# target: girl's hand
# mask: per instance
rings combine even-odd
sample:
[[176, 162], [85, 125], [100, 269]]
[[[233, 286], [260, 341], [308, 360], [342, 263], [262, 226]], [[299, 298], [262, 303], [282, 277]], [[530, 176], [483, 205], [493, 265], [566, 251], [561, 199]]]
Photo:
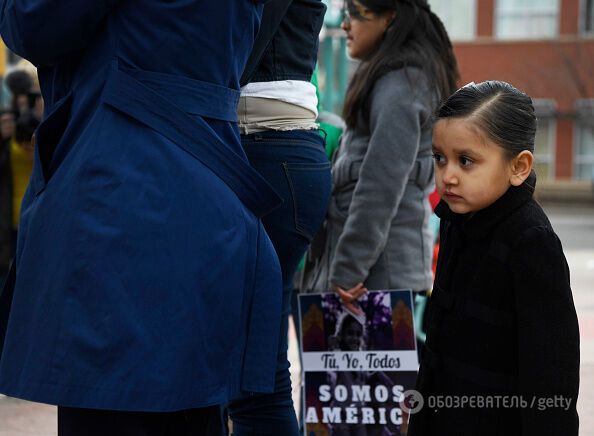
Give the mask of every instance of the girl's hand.
[[361, 296], [368, 292], [367, 288], [363, 287], [363, 283], [360, 283], [350, 289], [346, 290], [338, 286], [334, 286], [334, 290], [338, 295], [345, 309], [356, 315], [360, 315], [364, 313], [356, 303], [356, 302]]

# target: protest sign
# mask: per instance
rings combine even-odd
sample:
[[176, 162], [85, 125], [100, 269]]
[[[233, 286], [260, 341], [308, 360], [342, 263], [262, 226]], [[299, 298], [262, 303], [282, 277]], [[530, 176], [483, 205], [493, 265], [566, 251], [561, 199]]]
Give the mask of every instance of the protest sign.
[[360, 312], [352, 313], [345, 310], [335, 293], [301, 295], [299, 301], [301, 324], [302, 367], [304, 384], [303, 411], [306, 436], [347, 435], [378, 435], [385, 436], [406, 434], [408, 415], [401, 407], [402, 395], [407, 390], [414, 389], [418, 365], [412, 306], [412, 294], [410, 290], [371, 291], [358, 301]]

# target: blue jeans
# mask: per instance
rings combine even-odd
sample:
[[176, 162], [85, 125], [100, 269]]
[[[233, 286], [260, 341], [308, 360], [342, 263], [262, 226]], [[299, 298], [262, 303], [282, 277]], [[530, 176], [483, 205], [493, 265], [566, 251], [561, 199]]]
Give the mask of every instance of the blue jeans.
[[275, 248], [280, 261], [283, 279], [283, 309], [274, 393], [253, 395], [232, 402], [229, 406], [229, 414], [233, 422], [233, 434], [239, 436], [249, 435], [266, 436], [295, 436], [300, 433], [291, 394], [290, 365], [287, 357], [288, 341], [288, 317], [291, 311], [291, 296], [295, 271], [310, 242], [322, 223], [328, 205], [331, 188], [330, 164], [324, 150], [324, 141], [317, 130], [307, 131], [272, 131], [242, 136], [242, 144], [250, 162], [284, 200], [281, 206], [263, 218], [263, 224]]

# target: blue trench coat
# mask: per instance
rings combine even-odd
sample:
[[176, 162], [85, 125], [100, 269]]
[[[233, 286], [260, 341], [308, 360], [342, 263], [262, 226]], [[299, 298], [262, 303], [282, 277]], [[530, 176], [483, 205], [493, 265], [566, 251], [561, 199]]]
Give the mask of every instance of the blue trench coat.
[[240, 76], [258, 30], [263, 2], [251, 0], [0, 0], [0, 31], [6, 45], [38, 66], [47, 115], [38, 130], [34, 172], [23, 204], [16, 261], [0, 303], [0, 392], [11, 396], [65, 406], [119, 410], [170, 411], [224, 403], [243, 392], [270, 392], [273, 387], [280, 318], [281, 293], [280, 271], [274, 250], [258, 219], [278, 204], [278, 197], [250, 166], [241, 148], [235, 121]]

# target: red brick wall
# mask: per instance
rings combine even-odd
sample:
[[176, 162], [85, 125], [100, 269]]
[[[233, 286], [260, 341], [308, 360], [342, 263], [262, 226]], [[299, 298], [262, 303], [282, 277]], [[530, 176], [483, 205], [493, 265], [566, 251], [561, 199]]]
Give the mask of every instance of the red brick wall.
[[478, 0], [477, 3], [477, 37], [491, 37], [494, 33], [494, 16], [495, 0]]
[[573, 169], [573, 143], [574, 121], [571, 119], [557, 119], [557, 141], [555, 174], [557, 179], [569, 179], [572, 177]]
[[560, 112], [572, 112], [576, 98], [594, 98], [594, 39], [579, 40], [575, 39], [568, 41], [536, 41], [504, 42], [491, 40], [479, 43], [462, 43], [454, 45], [461, 73], [463, 83], [493, 79], [508, 81], [535, 98], [548, 98], [556, 100]]
[[579, 18], [580, 0], [561, 0], [560, 32], [561, 35], [569, 34], [574, 35], [578, 33], [579, 25]]

